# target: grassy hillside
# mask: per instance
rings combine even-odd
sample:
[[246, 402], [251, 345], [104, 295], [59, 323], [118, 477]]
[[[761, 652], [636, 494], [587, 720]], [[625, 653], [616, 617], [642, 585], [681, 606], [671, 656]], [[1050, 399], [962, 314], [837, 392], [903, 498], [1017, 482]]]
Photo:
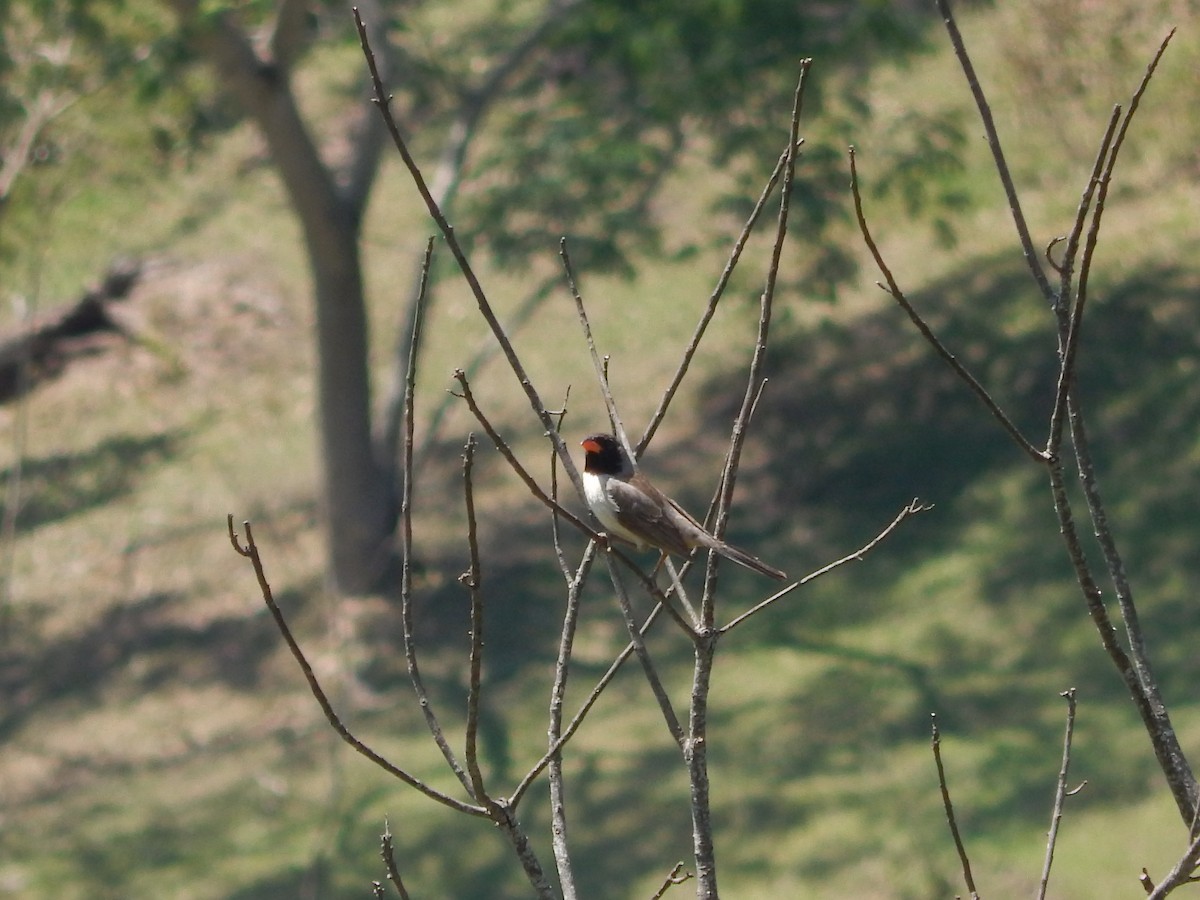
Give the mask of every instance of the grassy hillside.
[[[70, 298], [116, 254], [146, 254], [153, 262], [124, 313], [140, 342], [117, 341], [0, 415], [3, 481], [22, 506], [4, 556], [0, 697], [0, 897], [292, 898], [365, 896], [381, 871], [375, 849], [387, 815], [414, 896], [514, 898], [530, 894], [498, 835], [407, 792], [347, 749], [326, 725], [225, 536], [224, 514], [253, 521], [275, 591], [346, 722], [370, 744], [441, 787], [451, 789], [404, 679], [393, 599], [343, 600], [323, 591], [312, 410], [311, 314], [295, 225], [252, 132], [237, 127], [190, 167], [151, 184], [107, 178], [107, 164], [48, 209], [40, 249], [4, 267], [5, 290], [48, 304]], [[936, 504], [872, 556], [783, 603], [723, 643], [713, 693], [711, 749], [722, 886], [727, 897], [948, 897], [964, 892], [944, 822], [928, 745], [929, 712], [938, 712], [951, 788], [981, 891], [993, 897], [1032, 893], [1039, 875], [1069, 686], [1080, 689], [1072, 780], [1089, 784], [1068, 806], [1052, 886], [1056, 898], [1130, 897], [1142, 866], [1163, 874], [1182, 850], [1183, 831], [1127, 697], [1103, 654], [1071, 577], [1043, 480], [925, 346], [866, 269], [833, 306], [794, 290], [782, 298], [769, 386], [749, 449], [734, 537], [797, 574], [862, 545], [913, 495]], [[1124, 101], [1169, 23], [1181, 30], [1141, 110], [1111, 199], [1080, 375], [1105, 488], [1167, 698], [1185, 748], [1200, 746], [1194, 602], [1199, 481], [1200, 225], [1195, 192], [1197, 19], [1178, 3], [1067, 32], [1060, 3], [973, 12], [964, 22], [1039, 243], [1067, 230], [1110, 103]], [[965, 167], [928, 186], [927, 204], [957, 197], [953, 245], [901, 195], [872, 183], [872, 157], [911, 139], [912, 112], [969, 116], [969, 96], [945, 47], [901, 69], [881, 61], [870, 77], [876, 117], [811, 123], [855, 142], [881, 246], [914, 300], [1029, 434], [1043, 432], [1055, 365], [1053, 323], [1028, 281], [978, 127], [968, 123]], [[573, 744], [567, 768], [582, 891], [589, 898], [649, 896], [690, 845], [685, 777], [640, 673], [619, 676]], [[485, 755], [501, 782], [539, 758], [562, 593], [546, 543], [549, 523], [489, 449], [477, 467], [489, 596]], [[456, 403], [432, 430], [449, 376], [485, 338], [465, 289], [448, 282], [433, 314], [420, 385], [419, 437], [429, 449], [418, 483], [418, 625], [435, 702], [451, 730], [461, 727], [466, 623], [457, 449], [473, 423]], [[645, 270], [636, 281], [590, 279], [583, 286], [628, 424], [642, 426], [724, 260], [703, 255]], [[739, 395], [766, 244], [761, 240], [647, 466], [672, 491], [699, 508], [719, 471], [721, 442]], [[388, 166], [365, 235], [381, 384], [412, 261], [429, 232], [407, 182]], [[565, 292], [516, 337], [549, 403], [572, 386], [570, 428], [584, 433], [604, 418]], [[599, 580], [588, 592], [577, 656], [576, 703], [623, 644], [617, 609]], [[532, 464], [546, 471], [539, 433], [499, 362], [479, 377], [479, 393]], [[685, 697], [691, 653], [667, 626], [652, 638], [670, 686]], [[706, 174], [691, 163], [670, 182], [662, 200], [689, 227]], [[539, 786], [522, 814], [546, 862], [550, 840]], [[525, 284], [483, 269], [493, 300], [510, 316]], [[728, 609], [741, 608], [763, 589], [751, 574], [726, 573]], [[314, 59], [312, 91], [353, 56]], [[802, 211], [792, 253], [805, 253]]]

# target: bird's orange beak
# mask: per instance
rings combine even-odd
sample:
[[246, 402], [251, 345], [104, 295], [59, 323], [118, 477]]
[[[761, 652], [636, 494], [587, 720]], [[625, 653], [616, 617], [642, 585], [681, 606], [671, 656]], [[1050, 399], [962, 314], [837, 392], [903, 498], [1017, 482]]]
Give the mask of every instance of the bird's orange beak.
[[599, 443], [591, 439], [586, 439], [581, 442], [581, 446], [588, 452], [593, 453], [597, 453], [601, 451]]

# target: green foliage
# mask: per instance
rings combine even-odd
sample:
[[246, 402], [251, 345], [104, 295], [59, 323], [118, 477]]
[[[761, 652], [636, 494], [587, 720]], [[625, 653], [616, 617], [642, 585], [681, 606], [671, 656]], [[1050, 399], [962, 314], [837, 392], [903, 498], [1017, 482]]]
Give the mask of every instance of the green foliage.
[[[631, 275], [640, 261], [698, 238], [681, 230], [653, 202], [657, 190], [684, 150], [699, 151], [728, 178], [728, 190], [713, 197], [713, 211], [728, 209], [725, 199], [753, 197], [783, 148], [800, 56], [816, 56], [823, 74], [885, 47], [891, 56], [919, 49], [924, 21], [881, 3], [839, 4], [819, 10], [792, 2], [743, 3], [721, 0], [697, 3], [609, 1], [583, 4], [553, 36], [545, 52], [498, 113], [463, 199], [465, 217], [482, 232], [501, 266], [520, 267], [564, 234], [570, 237], [577, 266]], [[814, 248], [814, 261], [804, 273], [816, 293], [827, 294], [853, 272], [854, 265], [827, 224], [844, 219], [844, 191], [829, 188], [844, 183], [842, 150], [831, 139], [808, 146], [796, 188]], [[806, 88], [807, 122], [821, 115], [819, 76]], [[861, 82], [846, 80], [839, 104], [862, 103]], [[736, 218], [721, 215], [713, 231], [737, 227]]]
[[209, 79], [193, 67], [195, 53], [176, 27], [174, 17], [161, 3], [145, 0], [93, 3], [76, 0], [20, 0], [0, 6], [0, 157], [12, 176], [7, 195], [0, 198], [0, 264], [17, 260], [21, 254], [34, 254], [53, 223], [54, 213], [64, 203], [100, 182], [151, 182], [177, 161], [186, 161], [212, 132], [228, 122]]

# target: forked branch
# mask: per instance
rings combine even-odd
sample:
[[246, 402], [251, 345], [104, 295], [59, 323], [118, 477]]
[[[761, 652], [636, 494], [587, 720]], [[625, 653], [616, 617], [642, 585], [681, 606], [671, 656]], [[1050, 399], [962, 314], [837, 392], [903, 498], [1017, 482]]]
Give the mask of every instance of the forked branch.
[[299, 666], [313, 695], [325, 716], [338, 735], [356, 751], [388, 773], [432, 799], [452, 809], [477, 816], [487, 816], [486, 812], [482, 807], [460, 801], [431, 787], [405, 770], [395, 765], [356, 737], [344, 724], [338, 716], [286, 621], [273, 595], [249, 521], [242, 524], [246, 537], [244, 544], [240, 541], [233, 524], [233, 516], [229, 513], [227, 520], [229, 538], [236, 552], [250, 561], [259, 584], [262, 596], [289, 650]]

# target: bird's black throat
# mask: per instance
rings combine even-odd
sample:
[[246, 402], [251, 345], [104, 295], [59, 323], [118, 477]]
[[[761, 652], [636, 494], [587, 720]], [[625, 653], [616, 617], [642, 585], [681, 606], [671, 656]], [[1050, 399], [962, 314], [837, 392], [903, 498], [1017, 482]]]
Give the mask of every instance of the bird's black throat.
[[[624, 455], [620, 444], [613, 436], [602, 433], [598, 433], [588, 436], [583, 442], [586, 451], [584, 468], [585, 472], [601, 475], [615, 476], [620, 474], [626, 469]], [[599, 449], [592, 449], [589, 444]]]

